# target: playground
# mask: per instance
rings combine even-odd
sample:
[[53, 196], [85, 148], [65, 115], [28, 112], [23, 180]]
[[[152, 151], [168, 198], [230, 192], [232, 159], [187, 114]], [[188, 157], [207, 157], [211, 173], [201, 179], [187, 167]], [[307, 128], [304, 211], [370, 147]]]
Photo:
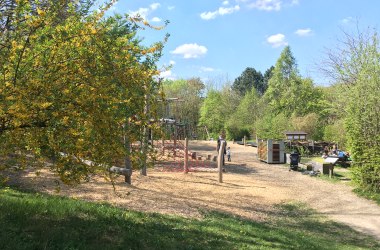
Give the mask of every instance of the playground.
[[[347, 224], [356, 230], [370, 234], [380, 239], [380, 207], [373, 202], [360, 198], [353, 194], [349, 185], [336, 184], [288, 170], [288, 166], [281, 164], [268, 164], [258, 161], [256, 155], [257, 149], [253, 147], [240, 145], [227, 142], [232, 152], [232, 162], [226, 162], [223, 183], [218, 183], [218, 176], [216, 172], [193, 172], [185, 173], [177, 171], [163, 171], [159, 169], [148, 169], [148, 176], [141, 176], [135, 171], [132, 176], [133, 182], [130, 186], [125, 183], [122, 175], [115, 184], [115, 189], [108, 182], [96, 178], [82, 185], [75, 187], [60, 185], [60, 192], [57, 193], [56, 179], [50, 172], [42, 172], [43, 178], [35, 178], [35, 172], [26, 172], [21, 176], [23, 185], [28, 188], [32, 188], [42, 192], [67, 196], [97, 202], [108, 202], [118, 206], [134, 210], [170, 214], [175, 214], [187, 217], [202, 218], [201, 210], [216, 210], [252, 220], [261, 222], [269, 220], [271, 216], [280, 216], [278, 209], [278, 204], [296, 203], [302, 203], [333, 220]], [[200, 155], [216, 154], [216, 141], [189, 141], [189, 149]]]

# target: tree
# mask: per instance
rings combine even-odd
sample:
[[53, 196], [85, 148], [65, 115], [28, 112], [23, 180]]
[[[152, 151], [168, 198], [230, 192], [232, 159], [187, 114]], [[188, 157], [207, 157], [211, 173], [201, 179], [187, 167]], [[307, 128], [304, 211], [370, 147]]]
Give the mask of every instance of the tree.
[[247, 92], [239, 104], [235, 112], [232, 113], [226, 124], [227, 135], [232, 138], [237, 139], [243, 138], [245, 136], [249, 136], [254, 133], [254, 125], [258, 116], [258, 101], [259, 97], [254, 87], [249, 92]]
[[[199, 112], [202, 102], [202, 97], [205, 87], [204, 83], [202, 82], [200, 78], [191, 78], [187, 80], [182, 79], [173, 81], [169, 80], [164, 81], [163, 86], [165, 96], [169, 98], [174, 97], [179, 98], [179, 101], [172, 105], [171, 114], [174, 118], [180, 122], [184, 123], [189, 130], [193, 132], [196, 131], [200, 115]], [[186, 135], [189, 136], [190, 134]]]
[[262, 73], [259, 71], [257, 71], [253, 68], [247, 67], [239, 77], [235, 79], [235, 80], [232, 86], [232, 89], [239, 93], [242, 97], [254, 87], [261, 96], [265, 91], [264, 80]]
[[272, 66], [266, 70], [263, 76], [263, 88], [262, 95], [264, 94], [268, 87], [269, 81], [270, 79], [273, 75], [274, 66]]
[[276, 65], [272, 72], [272, 76], [269, 81], [268, 88], [264, 96], [265, 101], [263, 105], [270, 105], [271, 110], [277, 114], [284, 113], [287, 118], [293, 115], [298, 116], [304, 116], [312, 112], [317, 113], [322, 109], [321, 102], [323, 102], [322, 93], [319, 89], [314, 87], [312, 80], [308, 78], [303, 78], [299, 75], [296, 62], [289, 46], [285, 47], [276, 63]]
[[352, 35], [345, 32], [345, 40], [342, 47], [339, 47], [336, 55], [329, 53], [327, 63], [328, 71], [342, 86], [341, 90], [346, 98], [347, 104], [344, 109], [345, 115], [345, 127], [348, 147], [354, 159], [354, 178], [361, 187], [376, 192], [380, 192], [380, 170], [379, 163], [380, 159], [379, 155], [380, 147], [380, 103], [379, 99], [380, 91], [380, 57], [379, 38], [376, 32], [368, 32]]
[[282, 113], [276, 115], [275, 113], [271, 112], [266, 112], [263, 116], [256, 120], [256, 121], [255, 125], [258, 138], [263, 139], [283, 139], [284, 137], [284, 132], [288, 130], [291, 128], [291, 124], [289, 122], [289, 118], [287, 117]]
[[[148, 126], [152, 113], [144, 113], [144, 96], [147, 92], [154, 96], [158, 93], [158, 84], [152, 77], [158, 74], [155, 63], [161, 55], [163, 43], [159, 42], [149, 47], [142, 46], [137, 36], [141, 19], [118, 16], [104, 17], [105, 7], [99, 12], [89, 12], [91, 1], [34, 1], [20, 0], [0, 2], [0, 16], [2, 32], [0, 36], [0, 122], [1, 154], [7, 158], [16, 153], [21, 163], [27, 158], [29, 166], [33, 160], [43, 166], [48, 160], [53, 163], [52, 167], [65, 182], [78, 182], [86, 178], [92, 173], [99, 173], [108, 176], [108, 168], [130, 153], [125, 147], [121, 138], [125, 136], [131, 141], [141, 140], [141, 127]], [[89, 166], [83, 163], [83, 159], [92, 159], [97, 164]], [[132, 156], [133, 162], [138, 162], [139, 154]], [[123, 131], [122, 126], [128, 123], [129, 130]]]
[[[235, 92], [231, 90], [227, 85], [220, 91], [214, 90], [210, 90], [207, 95], [201, 107], [200, 111], [200, 115], [199, 126], [206, 126], [212, 137], [217, 137], [221, 131], [225, 129], [225, 126], [228, 119], [235, 110], [239, 103], [239, 95]], [[231, 139], [230, 137], [226, 139]]]

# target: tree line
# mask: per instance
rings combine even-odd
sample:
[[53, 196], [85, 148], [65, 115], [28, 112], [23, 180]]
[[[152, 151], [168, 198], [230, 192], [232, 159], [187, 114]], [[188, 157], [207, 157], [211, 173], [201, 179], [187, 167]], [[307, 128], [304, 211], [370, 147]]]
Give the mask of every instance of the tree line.
[[[190, 102], [185, 102], [181, 105], [192, 107], [192, 123], [208, 129], [208, 136], [215, 139], [221, 131], [226, 131], [227, 139], [233, 139], [238, 140], [245, 136], [252, 138], [270, 139], [284, 139], [284, 132], [291, 130], [307, 132], [309, 138], [316, 141], [325, 141], [337, 143], [340, 148], [350, 152], [354, 160], [353, 165], [354, 179], [363, 187], [372, 191], [380, 192], [380, 100], [380, 53], [377, 33], [367, 30], [356, 34], [344, 33], [346, 39], [334, 49], [327, 51], [321, 70], [331, 76], [334, 82], [329, 86], [318, 86], [314, 84], [313, 79], [302, 77], [298, 70], [296, 60], [289, 46], [285, 47], [274, 66], [269, 68], [264, 74], [250, 67], [246, 68], [239, 77], [219, 90], [211, 87], [203, 97], [198, 94], [197, 106]], [[165, 84], [171, 92], [179, 81], [170, 81]], [[185, 89], [187, 85], [185, 80], [181, 80]]]

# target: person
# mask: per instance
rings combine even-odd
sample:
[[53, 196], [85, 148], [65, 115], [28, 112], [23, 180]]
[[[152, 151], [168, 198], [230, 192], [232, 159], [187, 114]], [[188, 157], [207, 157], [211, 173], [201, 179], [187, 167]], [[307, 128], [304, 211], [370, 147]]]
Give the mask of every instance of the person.
[[[219, 136], [219, 137], [217, 141], [217, 146], [216, 150], [218, 153], [219, 155], [219, 150], [221, 146], [222, 142], [222, 141], [226, 141], [224, 139], [225, 137], [223, 133]], [[222, 164], [225, 165], [225, 156], [224, 156], [226, 153], [227, 141], [225, 144], [222, 160]]]
[[227, 161], [230, 162], [231, 162], [231, 152], [230, 147], [227, 147], [226, 156], [227, 154]]
[[330, 151], [328, 146], [325, 146], [324, 150], [324, 154], [328, 156], [329, 155], [329, 151]]
[[328, 158], [328, 155], [325, 151], [322, 155], [323, 160], [324, 159]]

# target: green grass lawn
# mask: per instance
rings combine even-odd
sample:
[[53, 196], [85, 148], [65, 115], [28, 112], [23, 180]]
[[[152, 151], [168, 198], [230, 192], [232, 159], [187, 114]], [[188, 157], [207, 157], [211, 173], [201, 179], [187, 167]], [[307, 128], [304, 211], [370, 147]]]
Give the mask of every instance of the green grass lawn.
[[164, 215], [131, 211], [104, 204], [86, 202], [72, 199], [27, 192], [23, 192], [8, 188], [0, 188], [0, 249], [173, 249], [380, 249], [380, 243], [369, 237], [354, 231], [348, 227], [325, 219], [301, 204], [286, 204], [278, 207], [278, 212], [266, 223], [259, 223], [242, 219], [237, 217], [210, 211], [204, 211], [202, 219], [192, 219], [175, 216]]

